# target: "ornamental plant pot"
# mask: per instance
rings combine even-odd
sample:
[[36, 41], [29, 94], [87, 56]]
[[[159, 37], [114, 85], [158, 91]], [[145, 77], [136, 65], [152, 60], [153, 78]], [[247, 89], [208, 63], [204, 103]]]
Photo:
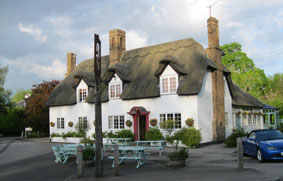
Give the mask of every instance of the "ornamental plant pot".
[[169, 157], [168, 158], [167, 166], [173, 168], [183, 168], [186, 164], [186, 158], [184, 157], [176, 157], [178, 158], [171, 157], [173, 158]]
[[91, 159], [83, 160], [83, 166], [86, 167], [93, 167], [94, 166], [94, 162], [95, 162], [94, 158]]
[[185, 124], [189, 127], [192, 127], [194, 123], [194, 119], [193, 118], [188, 118], [185, 122], [187, 123]]
[[157, 124], [157, 119], [151, 119], [150, 122], [151, 126], [155, 127]]

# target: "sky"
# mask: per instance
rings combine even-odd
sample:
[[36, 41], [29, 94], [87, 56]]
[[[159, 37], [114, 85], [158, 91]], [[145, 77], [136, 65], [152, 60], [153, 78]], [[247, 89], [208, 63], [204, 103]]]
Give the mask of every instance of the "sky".
[[212, 5], [212, 16], [219, 20], [220, 45], [235, 42], [240, 43], [244, 52], [254, 61], [257, 67], [264, 70], [267, 76], [271, 76], [277, 73], [283, 73], [283, 0], [176, 0], [58, 0], [0, 0], [0, 67], [8, 66], [9, 71], [6, 77], [5, 89], [10, 89], [14, 93], [20, 89], [31, 89], [33, 84], [38, 84], [43, 81], [58, 80], [63, 80], [66, 72], [66, 52], [74, 52], [77, 56], [77, 65], [85, 60], [93, 57], [93, 40], [94, 34], [99, 34], [102, 44], [102, 55], [109, 55], [109, 43], [108, 36], [109, 30], [118, 28], [126, 31], [126, 50], [188, 38], [192, 38], [200, 43], [203, 47], [207, 49], [207, 25], [206, 21], [209, 16], [208, 6]]

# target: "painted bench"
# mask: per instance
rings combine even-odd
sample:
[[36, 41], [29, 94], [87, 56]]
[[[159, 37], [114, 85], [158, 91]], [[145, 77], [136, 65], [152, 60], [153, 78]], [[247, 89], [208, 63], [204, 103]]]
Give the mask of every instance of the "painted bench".
[[140, 146], [148, 148], [154, 148], [159, 150], [159, 154], [160, 158], [163, 150], [164, 151], [166, 143], [166, 141], [164, 140], [148, 140], [146, 141], [136, 141], [136, 145], [137, 147]]
[[107, 147], [116, 145], [117, 144], [120, 146], [125, 146], [129, 145], [131, 138], [104, 138], [106, 139], [106, 143], [104, 145], [104, 151], [107, 151]]
[[[147, 148], [143, 147], [130, 146], [126, 146], [124, 147], [119, 147], [119, 154], [120, 152], [119, 159], [119, 164], [123, 163], [125, 159], [126, 160], [135, 160], [137, 161], [137, 165], [136, 168], [138, 168], [147, 162], [146, 157], [146, 155], [144, 151]], [[108, 156], [109, 159], [113, 159], [112, 167], [114, 168], [114, 156]]]

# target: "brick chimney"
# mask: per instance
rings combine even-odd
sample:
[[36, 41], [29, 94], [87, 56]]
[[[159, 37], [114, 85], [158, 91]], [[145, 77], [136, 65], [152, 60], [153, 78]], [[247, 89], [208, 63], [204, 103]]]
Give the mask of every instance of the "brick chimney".
[[67, 52], [67, 74], [66, 72], [65, 77], [67, 77], [76, 67], [76, 54], [71, 52]]
[[219, 32], [218, 21], [215, 17], [211, 17], [207, 19], [208, 35], [208, 47], [206, 50], [208, 57], [216, 63], [217, 69], [212, 74], [212, 82], [213, 104], [213, 121], [212, 125], [213, 129], [213, 140], [219, 142], [221, 142], [225, 140], [225, 114], [224, 93], [224, 88], [223, 71], [222, 56], [222, 52], [220, 48], [219, 47]]
[[119, 29], [109, 30], [109, 43], [110, 65], [108, 66], [111, 66], [115, 64], [120, 62], [120, 59], [123, 53], [125, 52], [126, 48], [126, 32], [122, 30]]

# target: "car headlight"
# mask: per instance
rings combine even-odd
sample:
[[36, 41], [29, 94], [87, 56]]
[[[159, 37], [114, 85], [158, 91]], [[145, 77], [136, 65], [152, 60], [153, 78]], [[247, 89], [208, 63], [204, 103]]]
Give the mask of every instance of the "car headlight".
[[274, 151], [278, 149], [276, 147], [268, 146], [267, 149], [271, 151]]

